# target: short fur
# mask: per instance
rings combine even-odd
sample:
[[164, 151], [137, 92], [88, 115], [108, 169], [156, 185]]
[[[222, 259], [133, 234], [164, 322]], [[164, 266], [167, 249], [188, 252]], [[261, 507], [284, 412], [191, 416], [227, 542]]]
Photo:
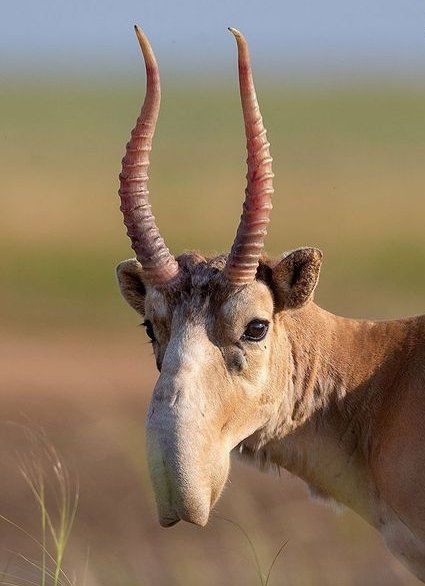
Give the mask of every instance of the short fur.
[[[148, 450], [161, 524], [168, 526], [182, 519], [204, 525], [227, 479], [231, 451], [263, 467], [283, 467], [306, 481], [315, 493], [350, 507], [380, 531], [389, 549], [420, 579], [425, 582], [425, 316], [392, 321], [352, 320], [330, 314], [316, 305], [312, 299], [319, 275], [322, 255], [317, 249], [305, 248], [286, 253], [278, 262], [262, 258], [254, 283], [241, 287], [231, 286], [222, 274], [226, 256], [207, 259], [196, 253], [182, 255], [178, 260], [183, 276], [179, 284], [167, 290], [157, 290], [144, 281], [143, 270], [136, 260], [123, 261], [117, 269], [121, 291], [132, 307], [150, 321], [155, 333], [154, 350], [160, 374], [148, 413]], [[244, 338], [244, 329], [253, 318], [271, 322], [265, 339], [255, 343]]]

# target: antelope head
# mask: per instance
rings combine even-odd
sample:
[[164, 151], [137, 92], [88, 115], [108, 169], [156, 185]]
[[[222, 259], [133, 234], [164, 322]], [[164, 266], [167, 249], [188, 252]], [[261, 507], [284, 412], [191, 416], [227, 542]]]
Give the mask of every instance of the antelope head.
[[122, 262], [117, 269], [119, 283], [124, 299], [143, 317], [147, 335], [151, 339], [159, 375], [147, 415], [147, 436], [149, 464], [161, 525], [171, 526], [181, 519], [200, 525], [206, 525], [212, 507], [219, 497], [228, 476], [230, 452], [248, 438], [260, 437], [279, 424], [283, 413], [290, 412], [291, 393], [286, 394], [281, 389], [290, 389], [290, 369], [287, 363], [288, 339], [282, 316], [303, 306], [311, 300], [318, 278], [322, 256], [319, 250], [308, 248], [299, 249], [286, 254], [275, 262], [261, 255], [272, 205], [273, 184], [272, 159], [254, 88], [247, 43], [240, 31], [230, 29], [237, 41], [240, 91], [247, 143], [247, 185], [241, 219], [230, 254], [206, 259], [198, 253], [187, 253], [175, 258], [167, 248], [159, 232], [152, 214], [147, 191], [149, 156], [160, 104], [160, 80], [155, 56], [144, 33], [136, 26], [136, 32], [146, 65], [147, 87], [143, 107], [126, 149], [120, 180], [121, 209], [136, 258]]

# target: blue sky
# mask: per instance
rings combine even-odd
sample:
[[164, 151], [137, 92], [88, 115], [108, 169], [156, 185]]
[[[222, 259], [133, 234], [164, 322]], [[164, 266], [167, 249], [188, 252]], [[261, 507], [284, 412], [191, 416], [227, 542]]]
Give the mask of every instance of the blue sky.
[[0, 27], [0, 50], [3, 71], [29, 71], [33, 74], [61, 71], [93, 73], [123, 72], [130, 73], [140, 67], [132, 30], [133, 23], [139, 22], [151, 38], [162, 66], [177, 72], [202, 71], [207, 69], [228, 71], [233, 65], [233, 41], [226, 29], [230, 25], [241, 29], [249, 39], [256, 61], [269, 71], [286, 69], [295, 73], [317, 75], [322, 73], [347, 74], [353, 71], [425, 78], [425, 0], [219, 0], [213, 1], [197, 0], [40, 0], [6, 0], [2, 4]]

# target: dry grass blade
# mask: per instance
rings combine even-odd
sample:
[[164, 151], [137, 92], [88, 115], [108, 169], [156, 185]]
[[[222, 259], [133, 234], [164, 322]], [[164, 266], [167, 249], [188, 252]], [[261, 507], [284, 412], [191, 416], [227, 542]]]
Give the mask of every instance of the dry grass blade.
[[18, 586], [18, 583], [30, 584], [34, 586], [39, 586], [39, 584], [37, 581], [7, 573], [2, 576], [2, 578], [0, 582], [1, 585], [7, 584], [11, 584], [11, 582], [4, 581], [7, 580], [16, 580], [15, 586]]
[[[42, 579], [43, 579], [43, 573], [53, 581], [54, 577], [54, 571], [50, 569], [46, 566], [44, 567], [38, 563], [32, 560], [26, 556], [20, 553], [16, 552], [15, 555], [29, 566], [33, 568], [39, 572]], [[71, 586], [71, 582], [65, 574], [64, 575], [65, 582], [60, 579], [59, 586], [67, 586], [65, 585]], [[56, 561], [52, 558], [54, 563]]]
[[278, 559], [285, 548], [288, 542], [289, 541], [285, 541], [279, 548], [276, 553], [269, 567], [264, 585], [264, 586], [268, 586], [271, 576], [272, 571]]
[[278, 549], [268, 569], [267, 574], [265, 578], [263, 573], [257, 552], [254, 544], [247, 531], [237, 522], [229, 518], [225, 517], [215, 514], [213, 514], [215, 518], [225, 521], [231, 524], [237, 528], [243, 535], [247, 541], [249, 545], [256, 568], [258, 576], [261, 586], [268, 586], [270, 582], [272, 571], [278, 559], [287, 545], [288, 541], [283, 542], [281, 546]]
[[[48, 441], [44, 434], [30, 432], [30, 438], [33, 443], [33, 449], [29, 456], [21, 459], [20, 470], [32, 493], [39, 507], [41, 516], [42, 550], [42, 577], [41, 586], [46, 586], [47, 580], [46, 545], [49, 539], [53, 542], [54, 550], [53, 586], [59, 586], [62, 578], [72, 585], [71, 581], [63, 571], [64, 556], [77, 511], [79, 494], [78, 483], [73, 483], [68, 470], [58, 452]], [[56, 503], [56, 511], [50, 511], [47, 506], [47, 498], [49, 494]]]
[[243, 535], [247, 541], [249, 545], [252, 555], [258, 576], [261, 586], [266, 586], [260, 562], [257, 553], [256, 549], [253, 542], [248, 533], [239, 523], [229, 518], [214, 514], [214, 518], [225, 521], [231, 524], [239, 530]]
[[[24, 455], [17, 455], [20, 471], [35, 500], [40, 512], [40, 524], [41, 538], [37, 539], [22, 527], [13, 521], [0, 514], [0, 519], [6, 522], [30, 539], [40, 549], [41, 557], [40, 562], [36, 562], [19, 553], [15, 555], [38, 572], [40, 576], [40, 582], [32, 582], [44, 586], [72, 586], [76, 582], [71, 580], [64, 570], [64, 557], [77, 512], [79, 496], [78, 482], [74, 480], [55, 447], [49, 442], [45, 434], [40, 430], [36, 432], [24, 426], [24, 432], [29, 444], [29, 448]], [[18, 579], [4, 572], [0, 584], [5, 584], [5, 580]], [[31, 582], [22, 578], [21, 581]]]
[[90, 548], [88, 545], [87, 550], [86, 558], [83, 577], [82, 586], [86, 586], [87, 582], [88, 573], [90, 556]]

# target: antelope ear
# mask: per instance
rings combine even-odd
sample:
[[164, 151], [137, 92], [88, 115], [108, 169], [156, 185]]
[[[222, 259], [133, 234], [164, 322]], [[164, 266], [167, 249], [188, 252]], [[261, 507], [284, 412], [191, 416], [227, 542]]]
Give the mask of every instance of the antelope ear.
[[129, 259], [121, 262], [116, 268], [116, 272], [121, 292], [124, 298], [132, 308], [136, 310], [139, 314], [144, 315], [145, 307], [145, 302], [146, 288], [143, 281], [144, 277], [142, 266], [136, 259]]
[[301, 248], [290, 252], [281, 259], [271, 270], [272, 289], [274, 294], [277, 309], [294, 309], [302, 307], [312, 299], [318, 281], [323, 254], [319, 249], [313, 248]]

